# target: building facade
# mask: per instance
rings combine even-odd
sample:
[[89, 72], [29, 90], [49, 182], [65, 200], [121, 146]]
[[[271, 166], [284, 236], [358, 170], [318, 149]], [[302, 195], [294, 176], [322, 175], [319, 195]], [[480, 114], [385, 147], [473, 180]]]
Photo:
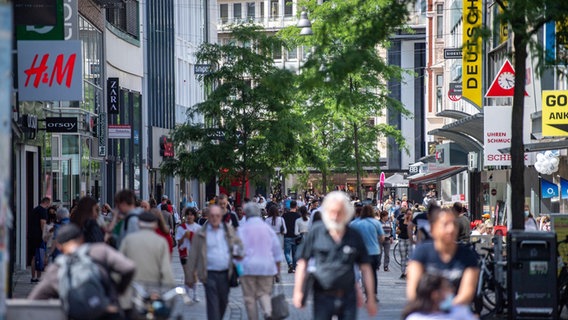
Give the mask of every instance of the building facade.
[[[27, 251], [27, 223], [32, 210], [43, 196], [51, 197], [54, 204], [70, 208], [83, 196], [95, 197], [100, 203], [111, 203], [117, 190], [125, 188], [134, 189], [140, 196], [143, 183], [140, 173], [143, 161], [141, 145], [144, 141], [142, 121], [143, 71], [140, 27], [143, 23], [138, 1], [119, 2], [80, 0], [68, 3], [58, 2], [57, 24], [41, 26], [33, 22], [15, 19], [17, 46], [14, 69], [13, 121], [12, 130], [14, 173], [13, 181], [14, 227], [11, 236], [12, 250], [10, 259], [13, 270], [25, 269], [32, 253]], [[33, 57], [45, 59], [47, 74], [36, 71], [45, 63]]]

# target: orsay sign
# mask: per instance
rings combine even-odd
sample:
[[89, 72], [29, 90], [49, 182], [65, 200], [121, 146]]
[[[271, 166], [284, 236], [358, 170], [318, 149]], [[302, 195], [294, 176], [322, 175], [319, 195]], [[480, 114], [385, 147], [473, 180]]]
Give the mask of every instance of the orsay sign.
[[59, 133], [78, 133], [78, 121], [76, 117], [46, 117], [46, 132]]

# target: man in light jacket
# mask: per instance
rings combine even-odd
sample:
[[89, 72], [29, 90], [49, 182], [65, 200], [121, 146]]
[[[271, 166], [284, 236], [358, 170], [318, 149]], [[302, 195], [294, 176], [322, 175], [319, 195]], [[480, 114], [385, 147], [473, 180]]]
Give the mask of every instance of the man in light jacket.
[[250, 202], [244, 205], [244, 211], [248, 220], [247, 223], [239, 227], [238, 234], [243, 243], [244, 255], [242, 262], [242, 266], [243, 274], [241, 278], [241, 282], [244, 300], [249, 320], [258, 320], [258, 314], [257, 301], [259, 301], [265, 317], [268, 318], [272, 315], [271, 296], [274, 276], [278, 274], [283, 256], [279, 238], [273, 230], [261, 219], [261, 207], [256, 203]]
[[194, 236], [187, 263], [189, 268], [189, 279], [186, 281], [189, 286], [193, 286], [196, 282], [195, 273], [205, 287], [208, 319], [213, 320], [222, 319], [228, 304], [229, 288], [229, 280], [233, 272], [233, 259], [242, 259], [242, 244], [231, 225], [222, 222], [222, 218], [223, 214], [221, 208], [217, 205], [211, 205], [209, 208], [209, 214], [208, 223]]
[[[134, 281], [143, 284], [170, 285], [174, 286], [174, 281], [169, 251], [169, 246], [166, 240], [155, 232], [158, 226], [157, 216], [149, 212], [143, 212], [138, 217], [138, 222], [139, 230], [126, 236], [121, 243], [119, 251], [134, 262], [137, 267], [135, 272]], [[132, 293], [130, 288], [121, 298], [121, 307], [129, 313], [132, 308]]]

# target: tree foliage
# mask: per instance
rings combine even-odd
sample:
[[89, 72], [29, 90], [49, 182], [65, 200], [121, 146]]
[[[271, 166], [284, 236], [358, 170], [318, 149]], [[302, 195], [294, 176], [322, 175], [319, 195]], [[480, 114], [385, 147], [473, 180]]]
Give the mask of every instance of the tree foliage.
[[331, 0], [318, 5], [316, 0], [310, 0], [299, 4], [306, 7], [312, 21], [313, 36], [303, 37], [298, 35], [298, 29], [293, 27], [285, 29], [280, 33], [290, 46], [303, 45], [311, 50], [298, 78], [299, 91], [297, 104], [305, 124], [302, 138], [302, 156], [304, 164], [315, 167], [322, 172], [324, 188], [326, 190], [326, 175], [334, 171], [345, 171], [363, 173], [362, 167], [366, 165], [378, 167], [380, 155], [376, 139], [381, 136], [393, 136], [399, 145], [405, 147], [405, 142], [399, 130], [385, 123], [373, 124], [368, 120], [391, 113], [401, 113], [407, 116], [411, 115], [400, 102], [390, 98], [386, 83], [390, 80], [400, 80], [402, 72], [400, 68], [388, 64], [379, 51], [379, 47], [388, 48], [389, 37], [405, 25], [408, 14], [407, 6], [409, 1], [385, 0]]
[[196, 57], [199, 63], [209, 64], [211, 68], [210, 72], [199, 77], [206, 86], [213, 88], [205, 101], [188, 109], [188, 122], [173, 129], [172, 137], [177, 148], [176, 158], [165, 163], [162, 168], [166, 173], [188, 178], [196, 177], [203, 181], [207, 181], [217, 176], [221, 176], [225, 182], [238, 178], [242, 183], [243, 190], [247, 179], [255, 180], [272, 172], [276, 166], [282, 166], [296, 154], [297, 140], [294, 112], [291, 106], [293, 87], [294, 75], [289, 71], [275, 67], [272, 58], [273, 49], [284, 44], [276, 37], [264, 33], [260, 27], [252, 25], [240, 25], [232, 29], [232, 41], [227, 44], [203, 44]]

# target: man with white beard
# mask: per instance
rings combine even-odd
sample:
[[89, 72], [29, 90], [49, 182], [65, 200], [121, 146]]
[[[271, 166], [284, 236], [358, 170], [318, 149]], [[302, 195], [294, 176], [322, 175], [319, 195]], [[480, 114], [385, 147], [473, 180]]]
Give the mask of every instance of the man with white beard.
[[[371, 262], [362, 238], [360, 234], [348, 226], [354, 214], [354, 208], [346, 194], [340, 191], [335, 191], [328, 194], [325, 198], [320, 209], [323, 222], [314, 223], [311, 230], [305, 238], [302, 246], [299, 250], [295, 279], [293, 302], [294, 306], [298, 308], [305, 306], [305, 300], [308, 290], [314, 290], [314, 319], [332, 319], [333, 316], [337, 316], [341, 319], [357, 319], [357, 306], [362, 304], [362, 298], [359, 290], [356, 285], [354, 265], [358, 265], [362, 273], [366, 292], [374, 292]], [[374, 317], [377, 312], [377, 305], [375, 299], [368, 298], [366, 307], [370, 316]]]

